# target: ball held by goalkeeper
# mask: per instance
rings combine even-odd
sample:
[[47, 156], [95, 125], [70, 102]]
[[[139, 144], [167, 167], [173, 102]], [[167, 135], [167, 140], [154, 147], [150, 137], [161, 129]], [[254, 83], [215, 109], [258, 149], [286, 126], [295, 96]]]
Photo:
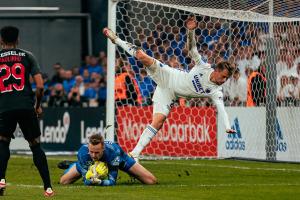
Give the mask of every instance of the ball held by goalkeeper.
[[90, 180], [92, 182], [96, 182], [98, 185], [102, 180], [107, 179], [108, 173], [108, 168], [106, 163], [100, 161], [96, 161], [93, 165], [90, 166], [85, 176], [85, 179]]

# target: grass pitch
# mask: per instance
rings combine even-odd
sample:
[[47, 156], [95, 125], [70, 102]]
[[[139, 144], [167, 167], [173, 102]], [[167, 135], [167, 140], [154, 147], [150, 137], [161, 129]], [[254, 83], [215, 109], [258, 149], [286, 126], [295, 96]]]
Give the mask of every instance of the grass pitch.
[[[159, 180], [159, 184], [151, 186], [142, 185], [137, 181], [130, 178], [127, 174], [120, 172], [118, 179], [117, 186], [109, 187], [84, 186], [82, 182], [78, 181], [74, 184], [67, 186], [58, 185], [58, 180], [63, 171], [56, 167], [58, 162], [65, 159], [75, 159], [75, 157], [54, 157], [48, 156], [49, 166], [53, 185], [56, 195], [51, 199], [74, 200], [102, 199], [107, 200], [111, 199], [130, 200], [139, 199], [137, 200], [172, 199], [170, 200], [183, 199], [187, 200], [196, 199], [207, 199], [211, 200], [218, 199], [226, 200], [245, 199], [262, 199], [266, 200], [283, 199], [300, 199], [300, 164], [270, 163], [247, 161], [221, 160], [183, 160], [179, 161], [175, 160], [171, 161], [141, 161], [141, 164], [150, 170]], [[45, 199], [40, 178], [31, 158], [27, 156], [12, 156], [9, 162], [7, 174], [7, 179], [8, 185], [4, 196], [0, 197], [0, 199], [25, 200]]]

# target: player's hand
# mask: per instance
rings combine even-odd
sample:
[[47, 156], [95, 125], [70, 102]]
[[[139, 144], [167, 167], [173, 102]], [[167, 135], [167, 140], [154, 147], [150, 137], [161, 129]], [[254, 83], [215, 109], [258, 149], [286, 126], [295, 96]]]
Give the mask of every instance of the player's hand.
[[35, 106], [35, 111], [37, 115], [37, 116], [39, 119], [42, 118], [43, 111], [41, 107], [42, 106], [37, 106], [39, 107]]
[[236, 133], [236, 130], [232, 129], [228, 129], [227, 128], [226, 133], [233, 134], [231, 133]]
[[197, 27], [197, 23], [194, 16], [192, 16], [188, 18], [186, 22], [186, 26], [189, 30], [193, 30]]
[[98, 174], [98, 176], [102, 178], [102, 176], [107, 176], [108, 172], [108, 168], [106, 164], [103, 162], [101, 162], [101, 163], [97, 165], [96, 170], [96, 171]]
[[102, 180], [98, 178], [93, 177], [91, 178], [90, 179], [91, 183], [93, 184], [97, 184], [97, 185], [101, 184]]

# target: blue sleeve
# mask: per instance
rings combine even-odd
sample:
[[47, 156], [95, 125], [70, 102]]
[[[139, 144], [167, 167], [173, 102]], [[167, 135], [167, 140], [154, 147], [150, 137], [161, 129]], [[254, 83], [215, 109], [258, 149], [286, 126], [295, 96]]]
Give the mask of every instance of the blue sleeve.
[[116, 167], [112, 168], [109, 169], [108, 179], [103, 180], [100, 185], [103, 186], [111, 186], [116, 185], [116, 182], [118, 174], [118, 168]]
[[86, 185], [88, 186], [93, 185], [91, 181], [84, 178], [83, 181], [85, 186]]
[[81, 152], [79, 151], [77, 155], [78, 161], [76, 164], [76, 168], [79, 173], [80, 173], [84, 178], [86, 174], [88, 169], [84, 166], [86, 166], [85, 162], [86, 164], [86, 160]]

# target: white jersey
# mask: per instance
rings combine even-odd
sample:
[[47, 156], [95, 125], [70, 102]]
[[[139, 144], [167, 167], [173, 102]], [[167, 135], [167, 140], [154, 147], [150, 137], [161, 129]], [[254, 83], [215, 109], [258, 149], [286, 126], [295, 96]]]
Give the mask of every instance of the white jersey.
[[196, 65], [194, 66], [191, 71], [187, 72], [178, 70], [174, 71], [173, 75], [170, 79], [170, 82], [169, 87], [173, 89], [175, 92], [176, 96], [178, 96], [188, 98], [210, 97], [214, 98], [214, 96], [222, 97], [222, 87], [217, 85], [214, 83], [210, 81], [210, 76], [213, 71], [214, 71], [208, 63], [204, 63], [206, 64]]

